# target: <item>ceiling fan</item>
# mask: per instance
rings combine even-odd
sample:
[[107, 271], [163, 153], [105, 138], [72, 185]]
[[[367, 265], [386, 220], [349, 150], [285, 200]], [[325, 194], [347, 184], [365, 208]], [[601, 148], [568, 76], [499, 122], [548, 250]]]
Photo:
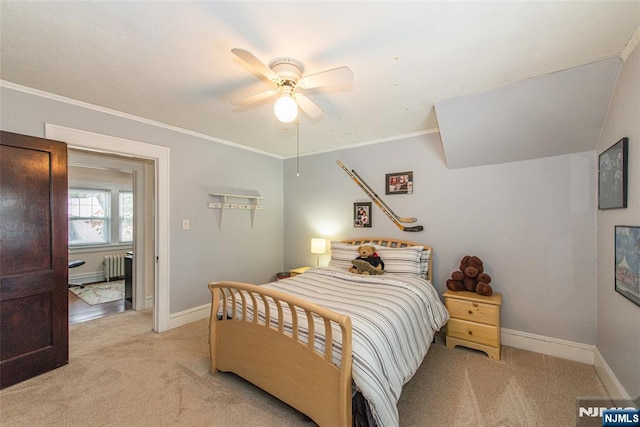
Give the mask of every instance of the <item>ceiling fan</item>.
[[273, 84], [273, 88], [233, 102], [236, 106], [246, 106], [272, 97], [279, 96], [274, 105], [274, 111], [276, 116], [281, 122], [288, 123], [296, 119], [299, 108], [312, 118], [321, 117], [323, 110], [302, 93], [305, 90], [326, 86], [343, 85], [351, 83], [354, 75], [349, 67], [344, 66], [309, 75], [304, 75], [304, 66], [299, 62], [290, 58], [280, 58], [273, 61], [269, 67], [248, 51], [234, 47], [231, 51], [246, 63], [258, 74], [265, 77]]

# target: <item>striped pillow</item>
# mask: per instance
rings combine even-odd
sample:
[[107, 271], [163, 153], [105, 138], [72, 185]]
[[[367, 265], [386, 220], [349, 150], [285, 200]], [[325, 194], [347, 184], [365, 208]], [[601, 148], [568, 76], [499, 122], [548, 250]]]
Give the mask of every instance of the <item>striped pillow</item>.
[[426, 279], [429, 267], [431, 251], [431, 249], [425, 249], [421, 252], [420, 267], [420, 277], [424, 278]]
[[359, 256], [358, 249], [359, 246], [335, 241], [331, 241], [331, 257], [329, 263], [329, 267], [334, 267], [338, 269], [347, 271], [353, 266], [351, 261]]
[[399, 248], [390, 248], [382, 246], [377, 247], [377, 252], [385, 265], [385, 273], [412, 275], [424, 277], [426, 276], [421, 276], [422, 272], [422, 267], [421, 258], [424, 247], [422, 246], [415, 246]]
[[[385, 272], [395, 274], [410, 274], [425, 278], [428, 272], [431, 249], [425, 250], [423, 246], [415, 246], [399, 248], [390, 248], [373, 244], [376, 249], [379, 256], [385, 264]], [[358, 250], [359, 245], [354, 245], [335, 241], [331, 241], [331, 257], [328, 266], [337, 268], [341, 270], [349, 270], [352, 266], [352, 260], [356, 259], [359, 255]]]

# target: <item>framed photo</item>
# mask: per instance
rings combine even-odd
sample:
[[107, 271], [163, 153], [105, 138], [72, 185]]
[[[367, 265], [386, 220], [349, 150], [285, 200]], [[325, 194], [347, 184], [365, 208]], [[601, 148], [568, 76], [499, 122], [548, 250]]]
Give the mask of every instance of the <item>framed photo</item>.
[[372, 222], [371, 217], [372, 202], [355, 202], [354, 205], [354, 227], [371, 227]]
[[615, 290], [640, 307], [640, 227], [630, 226], [623, 226], [615, 225]]
[[403, 172], [386, 174], [386, 193], [384, 193], [388, 195], [399, 194], [413, 194], [413, 174], [412, 170], [407, 172]]
[[598, 186], [598, 208], [602, 210], [604, 209], [627, 208], [627, 185], [628, 153], [628, 138], [624, 137], [609, 148], [599, 155], [598, 162], [599, 179]]

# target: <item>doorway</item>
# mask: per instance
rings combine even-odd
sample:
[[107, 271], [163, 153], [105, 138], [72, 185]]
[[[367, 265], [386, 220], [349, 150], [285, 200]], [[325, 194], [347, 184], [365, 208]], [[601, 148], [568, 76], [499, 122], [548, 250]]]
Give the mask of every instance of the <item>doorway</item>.
[[[68, 149], [69, 223], [69, 258], [83, 263], [69, 270], [69, 318], [70, 324], [132, 309], [140, 310], [152, 307], [154, 270], [153, 253], [153, 194], [153, 163], [148, 160], [72, 149]], [[115, 300], [119, 294], [124, 298]]]
[[[151, 260], [153, 275], [153, 331], [162, 332], [170, 329], [169, 308], [169, 195], [169, 148], [150, 144], [73, 129], [47, 123], [45, 127], [46, 138], [66, 142], [69, 148], [81, 151], [128, 157], [148, 161], [150, 171], [145, 171], [152, 176], [154, 201], [152, 205], [152, 219], [149, 225], [153, 239], [152, 249], [146, 252], [146, 258]], [[134, 253], [139, 249], [134, 246]]]

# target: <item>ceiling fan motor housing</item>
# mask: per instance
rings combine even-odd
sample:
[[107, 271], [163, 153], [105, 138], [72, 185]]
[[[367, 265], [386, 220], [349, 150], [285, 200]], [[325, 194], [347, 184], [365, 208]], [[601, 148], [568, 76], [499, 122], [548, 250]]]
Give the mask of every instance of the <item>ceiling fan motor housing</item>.
[[302, 76], [304, 69], [302, 64], [292, 59], [286, 58], [276, 60], [271, 64], [270, 68], [275, 73], [283, 80], [283, 84], [287, 84], [291, 86], [295, 86]]

